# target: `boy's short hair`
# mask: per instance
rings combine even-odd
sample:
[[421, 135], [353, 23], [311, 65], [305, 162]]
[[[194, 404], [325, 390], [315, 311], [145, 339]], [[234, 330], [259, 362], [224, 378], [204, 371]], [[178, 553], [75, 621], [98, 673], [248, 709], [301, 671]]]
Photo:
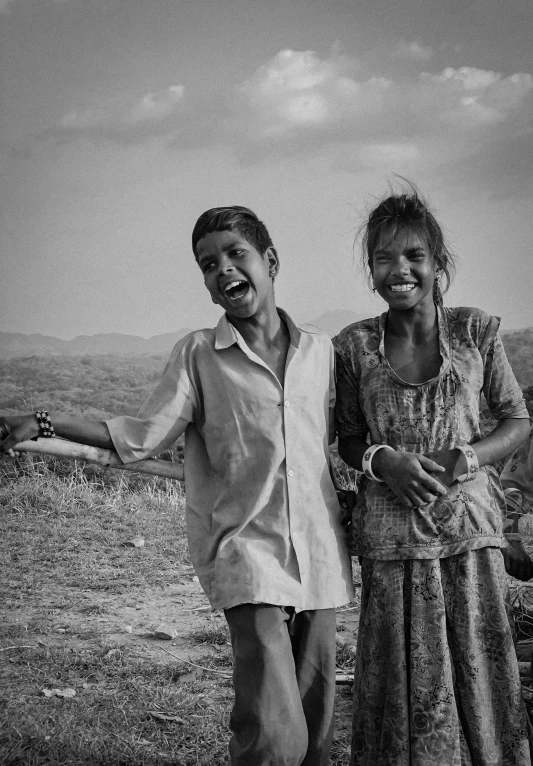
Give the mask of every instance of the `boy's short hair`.
[[206, 234], [217, 231], [237, 231], [262, 254], [273, 244], [267, 229], [263, 222], [259, 220], [253, 211], [248, 208], [240, 206], [230, 206], [226, 207], [218, 207], [207, 210], [198, 218], [192, 233], [192, 247], [196, 260], [198, 260], [196, 245]]

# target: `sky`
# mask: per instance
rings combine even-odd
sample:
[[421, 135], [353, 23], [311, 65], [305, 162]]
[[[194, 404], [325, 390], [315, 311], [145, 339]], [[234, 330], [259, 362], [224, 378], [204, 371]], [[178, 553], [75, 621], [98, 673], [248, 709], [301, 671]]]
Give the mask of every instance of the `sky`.
[[181, 0], [0, 0], [0, 331], [47, 334], [63, 338], [113, 332], [149, 336], [181, 329], [214, 326], [221, 310], [211, 303], [191, 251], [190, 236], [198, 215], [212, 206], [239, 204], [252, 208], [268, 227], [282, 263], [276, 286], [277, 302], [299, 321], [311, 321], [326, 312], [344, 308], [372, 317], [387, 307], [372, 294], [361, 271], [357, 232], [374, 205], [403, 177], [415, 183], [439, 220], [459, 266], [446, 303], [477, 306], [499, 316], [505, 330], [533, 326], [532, 214], [533, 210], [533, 5], [530, 0]]

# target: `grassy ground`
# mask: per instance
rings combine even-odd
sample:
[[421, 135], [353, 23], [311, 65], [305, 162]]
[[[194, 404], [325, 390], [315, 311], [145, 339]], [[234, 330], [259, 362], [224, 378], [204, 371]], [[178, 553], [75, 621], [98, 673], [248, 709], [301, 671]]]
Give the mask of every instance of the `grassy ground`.
[[[232, 702], [231, 659], [228, 630], [222, 615], [210, 608], [192, 571], [185, 540], [184, 497], [180, 484], [55, 461], [34, 459], [16, 464], [5, 460], [0, 467], [0, 763], [15, 766], [156, 766], [160, 764], [217, 766], [226, 763], [229, 716]], [[533, 585], [514, 585], [515, 613], [519, 620], [519, 659], [529, 663], [533, 646]], [[337, 687], [336, 731], [330, 764], [345, 766], [349, 759], [351, 691], [349, 686]], [[338, 629], [343, 637], [353, 637], [359, 609], [356, 602], [338, 613]], [[337, 653], [338, 668], [352, 669], [353, 653], [348, 645]], [[533, 707], [533, 682], [524, 676], [524, 695], [529, 708]], [[170, 640], [159, 639], [157, 629], [161, 623], [175, 636]], [[145, 545], [134, 547], [126, 543], [141, 537]]]
[[[17, 765], [98, 766], [177, 764], [225, 764], [232, 697], [229, 636], [222, 615], [210, 609], [194, 577], [186, 549], [183, 510], [184, 496], [179, 484], [79, 467], [51, 460], [0, 463], [0, 580], [3, 584], [0, 623], [0, 763]], [[337, 728], [331, 763], [339, 766], [348, 762], [350, 687], [338, 687]], [[155, 630], [160, 620], [177, 630], [173, 641], [157, 640]], [[347, 647], [337, 653], [339, 666], [349, 669], [354, 657]], [[135, 537], [144, 539], [142, 548], [124, 545]]]

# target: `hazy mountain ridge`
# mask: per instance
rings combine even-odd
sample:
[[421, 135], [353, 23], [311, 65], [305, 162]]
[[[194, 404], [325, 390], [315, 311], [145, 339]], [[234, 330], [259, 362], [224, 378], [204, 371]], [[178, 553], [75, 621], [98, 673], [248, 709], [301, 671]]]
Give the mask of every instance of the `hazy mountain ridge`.
[[[6, 358], [36, 356], [72, 356], [109, 354], [126, 356], [130, 355], [159, 354], [169, 353], [177, 341], [192, 331], [191, 328], [184, 328], [177, 331], [156, 335], [148, 338], [132, 335], [116, 333], [77, 336], [69, 341], [50, 336], [39, 334], [10, 333], [0, 332], [0, 358]], [[332, 337], [345, 326], [365, 317], [350, 310], [336, 310], [324, 313], [318, 318], [308, 323], [318, 327]]]
[[0, 358], [6, 358], [36, 356], [72, 356], [108, 354], [117, 355], [138, 355], [168, 353], [179, 339], [191, 332], [190, 328], [185, 328], [175, 332], [156, 335], [147, 339], [138, 336], [116, 333], [77, 336], [71, 340], [65, 340], [50, 336], [38, 334], [8, 333], [0, 332]]
[[[176, 339], [189, 331], [182, 331], [155, 337], [156, 341], [149, 352], [126, 352], [124, 348], [141, 347], [123, 342], [125, 336], [113, 335], [106, 337], [106, 353], [90, 353], [89, 349], [96, 347], [99, 336], [90, 336], [95, 342], [92, 346], [82, 343], [76, 348], [83, 349], [83, 354], [57, 352], [65, 346], [51, 346], [56, 349], [50, 353], [9, 357], [0, 353], [0, 411], [4, 414], [30, 411], [39, 407], [101, 419], [113, 415], [135, 415], [141, 405], [160, 379], [170, 350]], [[509, 360], [530, 404], [533, 396], [533, 327], [525, 330], [508, 332], [503, 339]], [[326, 313], [310, 324], [321, 327], [331, 335], [358, 318], [356, 314], [344, 311]], [[121, 354], [109, 353], [110, 339], [120, 339]], [[59, 340], [40, 335], [44, 340], [42, 344], [32, 348], [47, 348], [47, 341]], [[153, 340], [128, 336], [147, 345]], [[158, 350], [160, 341], [162, 346], [169, 344], [162, 350]]]
[[[116, 398], [106, 394], [105, 402], [99, 397], [97, 409], [114, 411], [126, 404], [129, 412], [133, 400], [137, 401], [137, 393], [143, 395], [148, 392], [175, 343], [190, 332], [188, 327], [172, 333], [159, 334], [147, 339], [137, 336], [116, 333], [77, 337], [68, 341], [40, 334], [0, 333], [0, 407], [18, 407], [20, 399], [33, 392], [55, 391], [54, 396], [71, 389], [80, 389], [77, 394], [72, 393], [71, 403], [87, 401], [83, 392], [104, 385], [106, 392], [118, 386], [128, 390], [127, 401], [120, 401], [120, 393]], [[502, 332], [506, 352], [520, 385], [525, 387], [533, 384], [533, 327]], [[365, 317], [350, 310], [328, 311], [307, 324], [317, 326], [332, 337], [344, 327]], [[39, 377], [44, 385], [42, 390], [38, 383]], [[94, 403], [96, 398], [92, 394], [89, 399]], [[18, 396], [16, 404], [13, 396]]]
[[[69, 340], [41, 334], [12, 333], [0, 332], [0, 358], [5, 358], [36, 356], [73, 356], [110, 354], [118, 356], [164, 354], [169, 353], [177, 341], [192, 331], [191, 328], [183, 328], [173, 332], [155, 335], [149, 338], [127, 334], [115, 333], [88, 335], [81, 335]], [[319, 317], [305, 323], [318, 327], [332, 337], [348, 325], [365, 318], [367, 315], [344, 309], [327, 311]], [[500, 333], [508, 338], [516, 335], [515, 343], [519, 345], [524, 341], [533, 343], [533, 327], [520, 329], [504, 330]]]

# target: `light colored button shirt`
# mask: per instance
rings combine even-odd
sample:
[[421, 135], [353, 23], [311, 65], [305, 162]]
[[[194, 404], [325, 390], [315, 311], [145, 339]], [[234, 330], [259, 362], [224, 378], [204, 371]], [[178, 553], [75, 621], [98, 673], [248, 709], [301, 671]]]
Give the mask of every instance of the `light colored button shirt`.
[[124, 463], [159, 454], [185, 432], [185, 473], [187, 530], [191, 559], [201, 584], [214, 608], [228, 608], [244, 603], [259, 602], [305, 609], [333, 608], [353, 598], [350, 563], [341, 522], [342, 515], [329, 471], [329, 443], [334, 434], [333, 409], [335, 396], [333, 350], [330, 340], [319, 330], [299, 327], [280, 309], [291, 335], [283, 387], [274, 373], [249, 347], [225, 315], [214, 329], [195, 331], [178, 343], [172, 353], [162, 380], [135, 417], [118, 417], [106, 422], [116, 449]]

